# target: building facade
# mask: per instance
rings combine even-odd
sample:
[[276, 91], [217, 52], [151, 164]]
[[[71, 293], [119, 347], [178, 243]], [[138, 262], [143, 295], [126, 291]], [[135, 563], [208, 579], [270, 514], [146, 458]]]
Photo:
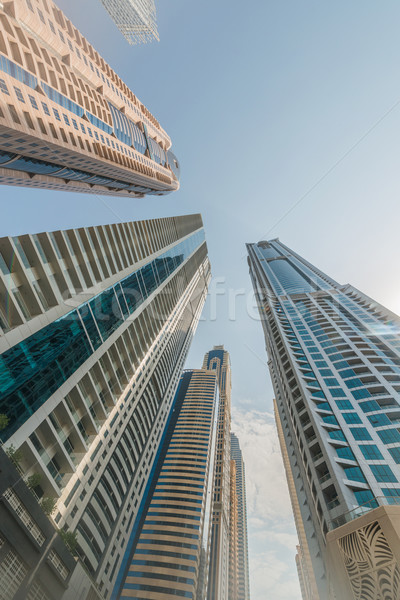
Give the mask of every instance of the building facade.
[[237, 594], [238, 600], [250, 600], [249, 572], [248, 549], [247, 518], [246, 490], [245, 479], [245, 466], [238, 437], [233, 433], [231, 433], [231, 457], [236, 466], [236, 492], [238, 503], [237, 536], [238, 542], [238, 575]]
[[236, 461], [232, 460], [230, 462], [230, 531], [229, 554], [230, 558], [229, 565], [229, 600], [238, 600], [239, 567], [238, 552], [238, 501], [237, 488], [236, 465]]
[[172, 598], [177, 596], [199, 600], [205, 600], [207, 591], [215, 462], [217, 446], [219, 398], [218, 382], [215, 371], [201, 370], [184, 371], [176, 395], [154, 478], [154, 484], [150, 487], [148, 496], [143, 503], [143, 519], [139, 524], [133, 544], [133, 551], [125, 567], [115, 598], [153, 599]]
[[56, 498], [54, 518], [57, 527], [77, 534], [77, 553], [107, 599], [113, 588], [151, 471], [189, 347], [205, 300], [210, 274], [201, 215], [190, 216], [86, 228], [0, 239], [0, 304], [1, 308], [0, 365], [0, 413], [7, 424], [0, 434], [5, 447], [21, 453], [20, 467], [25, 476], [39, 478], [35, 491], [38, 496]]
[[171, 140], [155, 118], [51, 0], [20, 0], [2, 3], [0, 14], [0, 184], [142, 198], [144, 194], [163, 195], [179, 188], [179, 165], [171, 149]]
[[159, 37], [156, 19], [156, 9], [154, 0], [100, 0], [106, 9], [118, 28], [130, 45], [134, 44], [150, 42], [155, 40], [159, 41]]
[[22, 479], [17, 464], [13, 464], [4, 451], [0, 448], [0, 600], [74, 600], [78, 597], [82, 600], [102, 600], [102, 595], [96, 591], [96, 587], [79, 562], [77, 562], [49, 519], [32, 491]]
[[[359, 516], [389, 504], [391, 511], [397, 511], [400, 495], [400, 434], [399, 430], [400, 404], [400, 321], [398, 317], [350, 285], [339, 284], [277, 240], [248, 245], [250, 273], [257, 300], [266, 343], [279, 418], [295, 487], [295, 491], [320, 598], [334, 597], [337, 581], [351, 577], [345, 567], [352, 551], [356, 559], [357, 543], [343, 553], [343, 576], [331, 579], [327, 543], [333, 531], [352, 522], [356, 530]], [[382, 576], [381, 581], [370, 584], [368, 595], [358, 596], [356, 590], [366, 585], [359, 565], [355, 559], [353, 577], [354, 586], [348, 596], [336, 595], [340, 599], [397, 597], [396, 568], [392, 577]], [[366, 547], [370, 544], [370, 555], [374, 554], [372, 547], [378, 538], [371, 535], [368, 540], [364, 535]]]
[[299, 543], [297, 547], [296, 563], [302, 596], [302, 600], [319, 600], [318, 590], [312, 565], [311, 557], [304, 526], [301, 516], [301, 510], [296, 492], [296, 488], [292, 472], [290, 466], [290, 462], [284, 436], [276, 401], [274, 399], [274, 411], [278, 435], [286, 476]]
[[216, 371], [219, 384], [220, 396], [218, 431], [218, 444], [216, 460], [211, 546], [210, 571], [208, 593], [208, 600], [227, 600], [229, 591], [229, 546], [230, 532], [229, 528], [230, 504], [230, 439], [231, 417], [231, 370], [229, 353], [221, 346], [216, 346], [206, 354], [203, 363], [203, 369]]

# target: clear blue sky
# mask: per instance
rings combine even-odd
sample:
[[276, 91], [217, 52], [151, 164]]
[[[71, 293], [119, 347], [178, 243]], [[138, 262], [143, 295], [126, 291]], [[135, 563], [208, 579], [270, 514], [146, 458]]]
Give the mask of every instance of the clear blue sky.
[[[162, 199], [150, 197], [137, 201], [1, 187], [0, 235], [4, 235], [198, 212], [203, 214], [216, 287], [225, 293], [216, 297], [216, 321], [212, 301], [207, 304], [189, 359], [190, 366], [200, 366], [204, 352], [222, 342], [231, 354], [233, 373], [234, 420], [242, 440], [248, 465], [253, 600], [299, 599], [294, 563], [294, 533], [271, 416], [272, 396], [260, 323], [249, 317], [246, 303], [250, 290], [244, 243], [276, 236], [342, 283], [351, 283], [400, 313], [398, 220], [399, 212], [400, 103], [400, 46], [399, 37], [400, 5], [397, 1], [255, 0], [250, 4], [233, 0], [210, 1], [169, 0], [157, 3], [161, 42], [130, 48], [108, 17], [99, 0], [62, 0], [58, 4], [158, 119], [170, 135], [182, 168], [181, 191]], [[265, 471], [253, 466], [263, 450]], [[285, 514], [278, 527], [276, 516], [283, 505]], [[304, 199], [285, 217], [288, 210], [305, 195]], [[235, 306], [231, 295], [238, 294]]]

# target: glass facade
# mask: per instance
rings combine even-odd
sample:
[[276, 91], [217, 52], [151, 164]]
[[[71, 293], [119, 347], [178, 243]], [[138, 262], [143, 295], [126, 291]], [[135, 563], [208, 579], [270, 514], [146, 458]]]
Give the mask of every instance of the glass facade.
[[205, 240], [204, 231], [200, 230], [192, 235], [113, 286], [105, 290], [84, 304], [14, 346], [0, 356], [0, 412], [7, 414], [10, 420], [8, 427], [2, 431], [2, 436], [5, 440], [19, 427], [80, 367], [113, 332], [117, 330], [150, 295], [153, 291], [165, 281]]

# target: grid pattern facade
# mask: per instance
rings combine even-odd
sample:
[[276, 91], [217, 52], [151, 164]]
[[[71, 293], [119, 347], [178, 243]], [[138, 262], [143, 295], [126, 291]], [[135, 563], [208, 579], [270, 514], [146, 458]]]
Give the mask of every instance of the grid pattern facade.
[[235, 461], [236, 469], [236, 491], [238, 503], [237, 535], [238, 543], [238, 573], [237, 596], [238, 600], [250, 600], [249, 572], [248, 549], [247, 520], [246, 488], [245, 481], [245, 466], [238, 438], [234, 433], [231, 433], [231, 458]]
[[230, 541], [229, 584], [229, 600], [238, 600], [238, 594], [239, 572], [238, 574], [239, 563], [238, 550], [239, 552], [238, 541], [238, 502], [237, 489], [236, 466], [236, 462], [231, 459], [230, 466]]
[[204, 370], [190, 370], [183, 373], [174, 404], [175, 418], [171, 426], [171, 432], [166, 441], [156, 482], [140, 533], [120, 591], [119, 598], [154, 599], [179, 597], [204, 599], [207, 586], [214, 476], [218, 420], [218, 386], [215, 372]]
[[156, 20], [156, 9], [154, 0], [101, 0], [103, 5], [108, 12], [118, 28], [130, 45], [134, 44], [150, 42], [155, 40], [159, 41], [159, 37]]
[[271, 374], [284, 437], [318, 586], [323, 598], [325, 593], [325, 537], [329, 530], [346, 522], [349, 513], [354, 517], [383, 504], [398, 504], [400, 496], [400, 429], [400, 321], [398, 317], [350, 285], [341, 286], [277, 240], [248, 245], [250, 272], [257, 299], [265, 336]]
[[218, 441], [215, 476], [214, 500], [210, 565], [210, 573], [208, 591], [208, 600], [227, 600], [229, 591], [229, 564], [230, 560], [229, 553], [230, 525], [229, 521], [230, 513], [230, 438], [231, 416], [231, 370], [229, 353], [221, 346], [215, 346], [212, 350], [205, 354], [202, 368], [216, 370], [220, 392], [220, 404], [218, 420]]
[[[210, 274], [201, 216], [192, 216], [109, 226], [0, 240], [0, 247], [13, 250], [3, 258], [13, 282], [25, 285], [20, 295], [26, 300], [32, 295], [29, 313], [18, 312], [19, 320], [10, 323], [10, 307], [15, 298], [1, 303], [5, 320], [9, 326], [0, 339], [3, 351], [0, 357], [0, 411], [9, 417], [8, 427], [1, 432], [6, 445], [20, 449], [23, 457], [20, 466], [26, 476], [36, 473], [41, 477], [36, 494], [57, 498], [56, 525], [77, 533], [78, 554], [106, 598], [111, 593], [166, 422], [184, 363], [205, 299]], [[39, 285], [49, 305], [43, 305], [32, 280], [38, 276], [41, 265]], [[81, 287], [68, 285], [67, 270], [73, 284], [76, 277], [87, 282]], [[69, 289], [66, 303], [59, 301]], [[15, 310], [21, 309], [16, 299]]]
[[170, 149], [172, 142], [155, 118], [51, 0], [22, 0], [18, 2], [4, 3], [0, 11], [0, 178], [2, 184], [120, 196], [141, 197], [145, 194], [163, 195], [179, 188], [179, 164]]

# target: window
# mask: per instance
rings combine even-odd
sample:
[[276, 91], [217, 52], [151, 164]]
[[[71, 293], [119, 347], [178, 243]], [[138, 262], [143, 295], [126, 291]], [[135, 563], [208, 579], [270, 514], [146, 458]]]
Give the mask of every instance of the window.
[[345, 477], [350, 480], [355, 481], [362, 482], [366, 482], [365, 478], [360, 468], [358, 467], [348, 467], [350, 468], [345, 468]]
[[20, 89], [14, 86], [14, 89], [17, 97], [19, 101], [26, 103], [25, 102], [25, 101], [22, 93]]
[[24, 525], [28, 530], [39, 546], [42, 546], [45, 540], [45, 537], [40, 529], [31, 517], [29, 513], [16, 494], [10, 487], [3, 494], [4, 499], [8, 502], [10, 506], [15, 512]]
[[346, 397], [346, 393], [345, 392], [342, 388], [333, 388], [329, 390], [330, 394], [334, 397]]
[[397, 464], [400, 464], [400, 447], [398, 447], [394, 448], [388, 449], [389, 452], [392, 456], [394, 460]]
[[383, 460], [384, 458], [380, 451], [376, 445], [371, 444], [369, 445], [360, 445], [359, 447], [364, 456], [367, 460]]
[[388, 444], [395, 443], [400, 441], [400, 434], [397, 429], [386, 429], [388, 430], [377, 431], [378, 436], [379, 436], [384, 444]]
[[355, 460], [355, 457], [352, 451], [349, 447], [342, 447], [336, 449], [337, 455], [341, 458], [351, 460]]
[[387, 425], [391, 425], [391, 421], [390, 420], [386, 415], [387, 414], [380, 413], [382, 414], [372, 415], [367, 417], [368, 419], [374, 427], [378, 427]]
[[65, 43], [65, 39], [63, 34], [59, 29], [59, 36], [62, 42]]
[[356, 390], [351, 392], [355, 399], [363, 399], [371, 397], [371, 396], [370, 392], [366, 389], [359, 389], [361, 390]]
[[370, 465], [370, 468], [378, 482], [398, 482], [398, 481], [391, 469], [386, 465]]
[[350, 413], [344, 413], [343, 416], [344, 419], [347, 424], [360, 424], [363, 422], [362, 421], [358, 414], [354, 412]]
[[46, 103], [44, 102], [42, 102], [42, 106], [43, 110], [46, 115], [50, 116], [50, 112], [48, 107]]
[[336, 403], [339, 409], [343, 411], [344, 410], [352, 410], [353, 408], [353, 407], [349, 400], [336, 400]]
[[381, 406], [374, 400], [369, 400], [371, 401], [361, 402], [359, 405], [360, 407], [365, 413], [374, 411], [379, 410], [381, 410]]
[[70, 126], [70, 123], [68, 117], [64, 112], [63, 114], [63, 118], [66, 125]]
[[51, 30], [53, 34], [57, 34], [56, 33], [53, 23], [49, 20], [49, 25]]
[[38, 13], [39, 17], [43, 24], [45, 24], [45, 19], [43, 14], [41, 10], [39, 9], [38, 8]]
[[367, 504], [371, 507], [374, 508], [378, 506], [378, 504], [371, 490], [363, 490], [361, 491], [355, 491], [354, 494], [359, 505], [362, 505]]
[[3, 561], [0, 565], [0, 598], [13, 598], [18, 590], [27, 572], [27, 570], [24, 564], [17, 554], [10, 550]]
[[353, 436], [356, 440], [372, 440], [372, 438], [367, 429], [363, 427], [359, 427], [357, 428], [351, 427], [350, 430]]
[[5, 80], [0, 78], [0, 90], [4, 93], [8, 95], [9, 95], [9, 93]]
[[51, 549], [48, 556], [48, 560], [51, 562], [58, 572], [64, 581], [68, 578], [69, 570], [67, 569], [62, 561], [56, 552], [52, 549]]
[[33, 96], [28, 94], [29, 99], [33, 108], [36, 110], [38, 110], [38, 106], [36, 100]]
[[388, 504], [399, 505], [400, 503], [400, 489], [388, 489], [382, 488], [382, 491], [388, 501]]
[[61, 121], [60, 115], [58, 110], [54, 108], [53, 107], [53, 112], [56, 119], [56, 120]]

